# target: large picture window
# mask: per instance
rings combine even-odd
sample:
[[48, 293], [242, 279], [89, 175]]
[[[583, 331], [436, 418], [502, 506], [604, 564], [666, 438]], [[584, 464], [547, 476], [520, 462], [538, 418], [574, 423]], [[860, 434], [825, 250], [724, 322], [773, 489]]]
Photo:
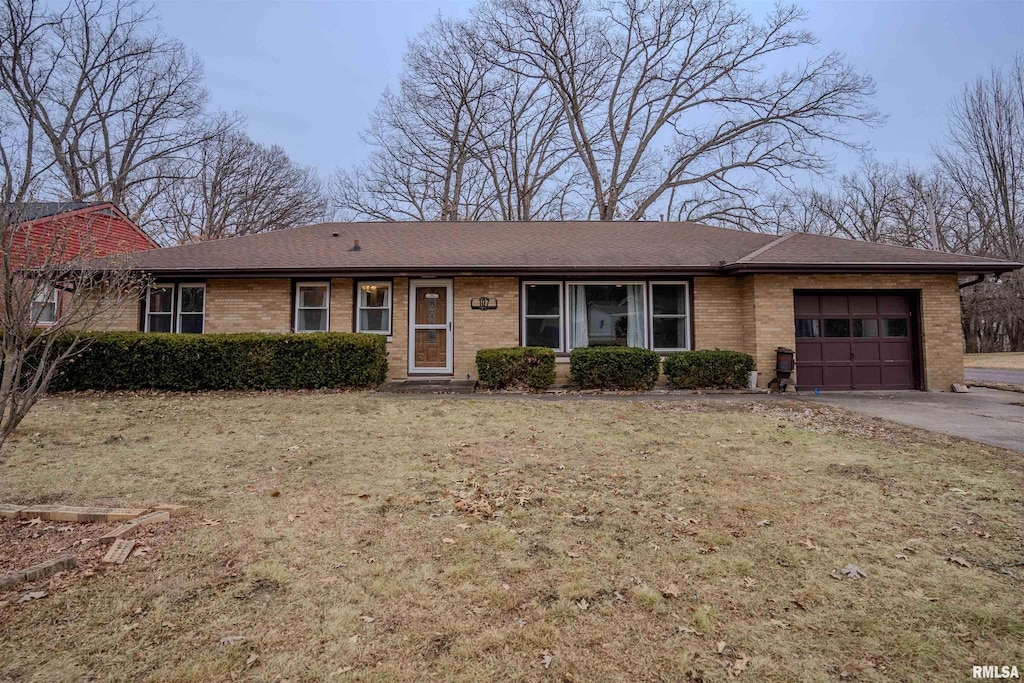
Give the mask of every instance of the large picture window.
[[646, 348], [665, 352], [691, 349], [689, 287], [687, 282], [650, 281], [628, 282], [599, 282], [525, 281], [522, 285], [522, 345], [527, 346], [540, 346], [562, 351], [594, 346], [620, 346]]
[[646, 347], [644, 285], [640, 283], [588, 284], [569, 284], [568, 328], [570, 349], [591, 346], [617, 346]]
[[357, 286], [357, 332], [366, 332], [384, 334], [391, 334], [392, 304], [391, 282], [376, 282], [360, 281]]
[[562, 349], [562, 285], [557, 282], [524, 283], [523, 333], [522, 338], [525, 346], [549, 347], [557, 351]]
[[323, 282], [321, 283], [299, 283], [296, 288], [296, 299], [295, 328], [297, 332], [326, 332], [329, 328], [329, 283]]

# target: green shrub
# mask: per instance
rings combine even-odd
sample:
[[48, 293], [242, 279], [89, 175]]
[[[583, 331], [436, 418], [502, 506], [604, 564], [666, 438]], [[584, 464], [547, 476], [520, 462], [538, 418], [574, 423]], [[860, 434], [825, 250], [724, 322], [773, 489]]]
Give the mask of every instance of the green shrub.
[[550, 348], [538, 347], [518, 347], [514, 348], [481, 349], [476, 353], [476, 363], [479, 381], [486, 388], [500, 389], [526, 386], [533, 389], [543, 389], [553, 384], [555, 380], [555, 354]]
[[[51, 390], [118, 389], [159, 389], [181, 391], [271, 389], [356, 388], [377, 386], [385, 380], [387, 373], [386, 339], [383, 335], [334, 333], [272, 334], [208, 334], [198, 335], [125, 332], [105, 332], [83, 334], [84, 348], [59, 367], [51, 384]], [[68, 344], [70, 335], [58, 340], [57, 344]]]
[[717, 349], [681, 352], [669, 354], [664, 361], [664, 372], [674, 387], [694, 389], [715, 388], [746, 388], [749, 383], [749, 374], [755, 368], [753, 356], [745, 353]]
[[574, 349], [570, 355], [570, 380], [580, 389], [607, 389], [646, 390], [652, 388], [658, 379], [660, 368], [660, 358], [654, 351], [638, 348], [609, 346], [605, 347], [591, 347]]

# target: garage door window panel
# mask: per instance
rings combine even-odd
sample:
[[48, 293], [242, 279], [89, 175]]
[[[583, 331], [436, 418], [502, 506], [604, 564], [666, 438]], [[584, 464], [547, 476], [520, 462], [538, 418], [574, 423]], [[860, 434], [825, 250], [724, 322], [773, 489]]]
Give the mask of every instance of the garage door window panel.
[[817, 319], [796, 319], [796, 327], [795, 336], [799, 338], [816, 338], [821, 336], [820, 329], [820, 321]]
[[903, 318], [899, 318], [895, 319], [883, 319], [883, 333], [885, 337], [907, 337], [908, 331], [907, 319]]
[[878, 320], [873, 318], [865, 319], [853, 319], [853, 336], [859, 338], [873, 338], [878, 337]]
[[824, 336], [827, 338], [845, 338], [850, 336], [850, 323], [849, 319], [843, 318], [827, 318], [824, 322]]

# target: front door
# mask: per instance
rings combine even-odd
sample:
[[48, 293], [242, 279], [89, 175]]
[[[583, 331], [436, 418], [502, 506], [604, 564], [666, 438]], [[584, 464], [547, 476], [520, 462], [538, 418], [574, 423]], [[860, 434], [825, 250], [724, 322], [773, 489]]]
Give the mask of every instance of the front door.
[[452, 284], [450, 280], [423, 280], [412, 282], [412, 290], [410, 300], [410, 332], [409, 373], [427, 373], [450, 374], [452, 370], [452, 336], [453, 318]]

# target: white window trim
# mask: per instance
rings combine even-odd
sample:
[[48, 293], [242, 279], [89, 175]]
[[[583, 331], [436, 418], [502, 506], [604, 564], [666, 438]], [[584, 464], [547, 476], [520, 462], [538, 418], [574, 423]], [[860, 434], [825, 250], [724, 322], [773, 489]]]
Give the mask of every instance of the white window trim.
[[[50, 287], [47, 298], [35, 296], [30, 306], [30, 315], [36, 303], [42, 305], [53, 304], [53, 320], [45, 320], [40, 317], [33, 320], [33, 325], [41, 327], [48, 327], [56, 324], [58, 317], [58, 307], [59, 303], [58, 294], [59, 290], [55, 287]], [[40, 290], [37, 294], [42, 294], [44, 290]]]
[[[649, 295], [647, 299], [651, 302], [649, 313], [649, 344], [651, 349], [659, 353], [670, 352], [687, 351], [691, 349], [691, 320], [689, 283], [685, 281], [669, 281], [653, 280], [648, 282]], [[659, 348], [654, 346], [654, 320], [656, 318], [685, 318], [685, 348]], [[654, 311], [654, 302], [653, 289], [655, 285], [683, 286], [684, 314], [656, 315]]]
[[[648, 304], [648, 281], [644, 280], [634, 281], [602, 280], [597, 281], [566, 281], [566, 300], [568, 300], [569, 287], [578, 285], [583, 286], [587, 285], [598, 286], [623, 286], [632, 285], [641, 287], [643, 300], [641, 306], [645, 323], [644, 345], [642, 348], [650, 348], [651, 342], [649, 321], [650, 319], [650, 310]], [[573, 348], [568, 330], [567, 318], [569, 313], [562, 319], [565, 326], [565, 336], [567, 349], [571, 352]]]
[[[392, 307], [393, 303], [393, 283], [385, 280], [357, 280], [356, 285], [356, 332], [361, 332], [391, 336], [393, 315]], [[365, 285], [387, 286], [387, 298], [386, 305], [382, 307], [363, 306], [361, 299], [361, 287]], [[387, 326], [386, 330], [363, 330], [361, 327], [361, 310], [387, 310]]]
[[522, 282], [521, 296], [522, 300], [521, 340], [522, 346], [528, 346], [527, 339], [527, 320], [533, 318], [543, 319], [556, 317], [552, 315], [528, 315], [527, 298], [526, 294], [528, 287], [536, 285], [555, 285], [559, 287], [558, 294], [559, 310], [558, 315], [559, 347], [551, 349], [557, 353], [561, 353], [566, 345], [565, 304], [565, 294], [566, 290], [564, 281], [550, 280], [531, 280]]
[[[166, 283], [156, 282], [149, 286], [146, 292], [145, 303], [145, 317], [144, 332], [151, 332], [150, 325], [150, 315], [156, 315], [169, 316], [171, 324], [169, 332], [174, 333], [176, 297], [177, 293], [175, 283]], [[171, 308], [169, 311], [151, 312], [150, 307], [152, 290], [167, 288], [171, 289]]]
[[175, 327], [173, 331], [181, 333], [181, 317], [183, 313], [181, 309], [182, 303], [182, 298], [180, 292], [182, 288], [198, 288], [203, 289], [203, 309], [199, 312], [183, 312], [187, 315], [202, 315], [202, 327], [200, 334], [205, 333], [205, 316], [206, 294], [206, 284], [202, 282], [182, 282], [177, 284], [175, 293], [176, 303]]
[[[308, 282], [300, 282], [296, 283], [295, 296], [294, 319], [294, 328], [296, 333], [313, 333], [330, 331], [330, 301], [331, 289], [329, 281], [312, 281]], [[300, 315], [299, 314], [300, 310], [326, 310], [326, 330], [299, 330]], [[325, 287], [325, 298], [323, 307], [301, 307], [301, 289], [311, 287]]]

